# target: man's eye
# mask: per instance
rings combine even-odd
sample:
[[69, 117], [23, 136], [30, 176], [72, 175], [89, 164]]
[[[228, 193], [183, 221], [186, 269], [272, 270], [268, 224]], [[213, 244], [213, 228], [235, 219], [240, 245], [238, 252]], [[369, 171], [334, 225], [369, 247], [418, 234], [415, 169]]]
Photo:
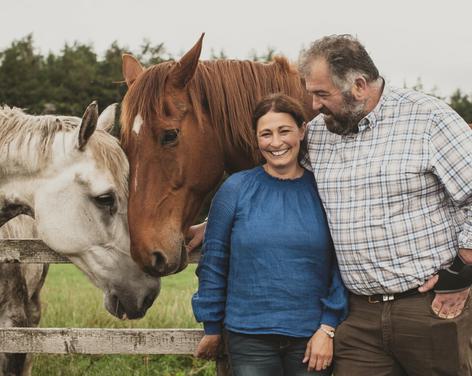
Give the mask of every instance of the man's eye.
[[172, 129], [170, 130], [166, 130], [161, 137], [160, 143], [164, 146], [172, 146], [176, 144], [178, 140], [178, 136], [181, 130], [177, 129]]

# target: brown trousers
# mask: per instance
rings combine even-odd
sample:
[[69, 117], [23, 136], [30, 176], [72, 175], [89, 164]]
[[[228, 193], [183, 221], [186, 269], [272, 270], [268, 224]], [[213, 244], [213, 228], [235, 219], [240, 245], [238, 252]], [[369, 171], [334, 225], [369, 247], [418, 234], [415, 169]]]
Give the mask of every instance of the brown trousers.
[[448, 376], [461, 376], [472, 375], [472, 317], [469, 297], [463, 312], [455, 319], [442, 319], [436, 316], [430, 306], [435, 293], [430, 292], [402, 298], [394, 301], [377, 303], [369, 303], [366, 298], [350, 294], [350, 315], [336, 330], [334, 376]]

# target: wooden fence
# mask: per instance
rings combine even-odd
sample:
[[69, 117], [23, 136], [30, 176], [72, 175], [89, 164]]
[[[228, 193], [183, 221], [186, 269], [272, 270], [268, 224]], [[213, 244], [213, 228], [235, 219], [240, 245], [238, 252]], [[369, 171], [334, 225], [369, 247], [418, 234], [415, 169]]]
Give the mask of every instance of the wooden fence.
[[[74, 328], [0, 328], [0, 353], [37, 353], [60, 354], [154, 354], [189, 355], [193, 353], [203, 334], [202, 330], [190, 329], [136, 329]], [[68, 259], [53, 252], [42, 241], [35, 239], [8, 239], [0, 241], [0, 262], [7, 263], [70, 263]], [[226, 359], [217, 361], [217, 376], [230, 376]], [[199, 252], [191, 255], [190, 263], [198, 261]]]

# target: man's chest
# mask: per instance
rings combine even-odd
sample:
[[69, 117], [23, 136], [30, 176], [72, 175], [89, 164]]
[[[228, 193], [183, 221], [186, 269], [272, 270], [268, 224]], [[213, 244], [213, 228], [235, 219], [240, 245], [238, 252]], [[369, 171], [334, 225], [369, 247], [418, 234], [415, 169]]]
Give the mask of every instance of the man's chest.
[[348, 203], [352, 205], [352, 200], [389, 201], [401, 200], [405, 195], [418, 194], [432, 184], [436, 184], [436, 178], [430, 172], [428, 143], [422, 134], [397, 134], [390, 132], [369, 129], [361, 134], [349, 137], [334, 137], [320, 132], [318, 141], [315, 134], [309, 146], [309, 154], [321, 198], [325, 204], [334, 203]]

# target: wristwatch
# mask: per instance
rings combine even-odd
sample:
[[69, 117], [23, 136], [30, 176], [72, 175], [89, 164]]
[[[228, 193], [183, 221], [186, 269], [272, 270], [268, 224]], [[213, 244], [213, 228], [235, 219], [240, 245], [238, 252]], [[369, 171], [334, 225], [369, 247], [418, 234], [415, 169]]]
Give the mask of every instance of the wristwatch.
[[335, 331], [333, 330], [328, 330], [324, 328], [321, 326], [318, 328], [331, 338], [333, 339], [335, 335]]

